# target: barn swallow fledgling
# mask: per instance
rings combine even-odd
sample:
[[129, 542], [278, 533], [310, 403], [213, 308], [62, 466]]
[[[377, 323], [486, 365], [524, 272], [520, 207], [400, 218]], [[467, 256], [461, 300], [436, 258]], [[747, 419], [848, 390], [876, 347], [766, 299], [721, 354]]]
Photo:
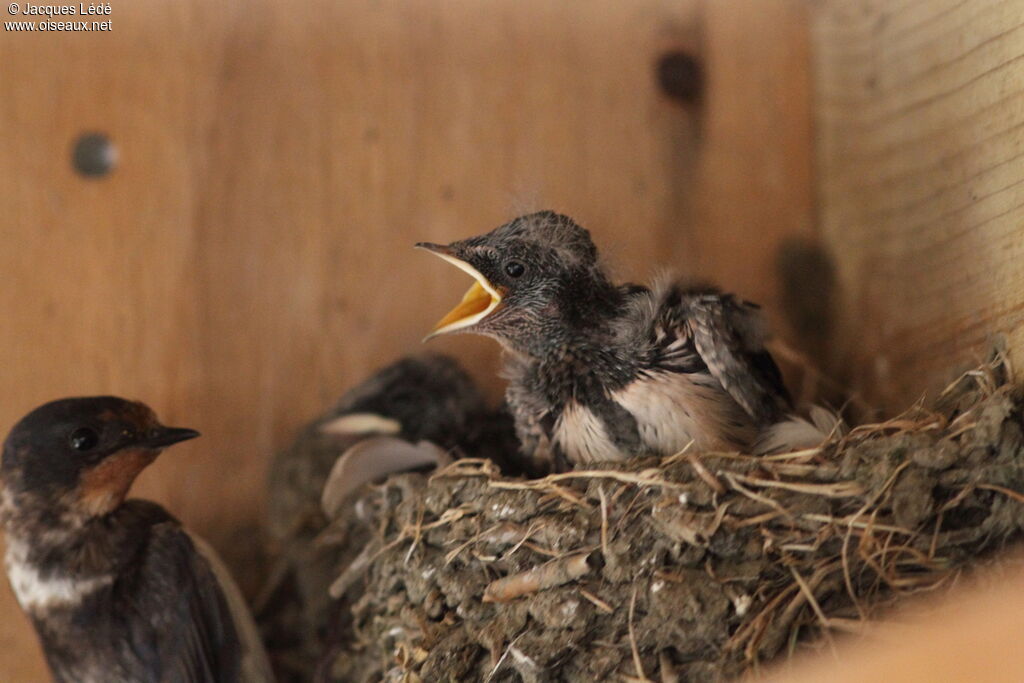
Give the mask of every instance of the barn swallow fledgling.
[[200, 435], [195, 430], [164, 427], [146, 405], [108, 396], [57, 400], [35, 409], [14, 426], [2, 448], [0, 506], [6, 537], [6, 568], [16, 598], [33, 623], [55, 680], [72, 682], [153, 681], [272, 681], [264, 651], [238, 589], [210, 548], [198, 538], [189, 536], [176, 519], [154, 502], [124, 499], [135, 478], [166, 447]]
[[317, 663], [331, 661], [341, 635], [329, 627], [339, 606], [323, 598], [338, 576], [338, 568], [351, 545], [327, 544], [317, 540], [329, 526], [320, 503], [338, 458], [363, 442], [383, 437], [414, 444], [427, 441], [457, 456], [490, 458], [510, 470], [520, 465], [511, 417], [506, 412], [491, 410], [471, 377], [454, 359], [434, 352], [402, 358], [374, 372], [344, 393], [333, 406], [302, 429], [292, 444], [273, 459], [268, 483], [268, 532], [277, 552], [277, 562], [257, 611], [280, 681], [319, 680], [315, 672]]
[[696, 450], [747, 449], [792, 409], [776, 363], [763, 346], [766, 334], [757, 306], [711, 288], [688, 288], [674, 281], [654, 288], [613, 284], [603, 270], [589, 232], [564, 215], [546, 211], [520, 217], [486, 234], [445, 245], [417, 244], [473, 276], [475, 282], [458, 305], [438, 323], [431, 335], [468, 332], [494, 337], [506, 350], [504, 373], [509, 381], [506, 395], [524, 451], [557, 466], [615, 460], [642, 454], [672, 455], [692, 442]]
[[344, 393], [334, 406], [302, 429], [292, 445], [274, 458], [271, 464], [268, 525], [271, 537], [281, 542], [304, 525], [311, 510], [318, 511], [323, 487], [339, 455], [363, 439], [381, 435], [398, 437], [411, 443], [429, 441], [448, 451], [456, 450], [472, 457], [489, 457], [507, 466], [508, 450], [515, 451], [511, 424], [503, 424], [501, 412], [488, 409], [483, 395], [466, 371], [452, 358], [435, 352], [402, 358], [380, 369]]

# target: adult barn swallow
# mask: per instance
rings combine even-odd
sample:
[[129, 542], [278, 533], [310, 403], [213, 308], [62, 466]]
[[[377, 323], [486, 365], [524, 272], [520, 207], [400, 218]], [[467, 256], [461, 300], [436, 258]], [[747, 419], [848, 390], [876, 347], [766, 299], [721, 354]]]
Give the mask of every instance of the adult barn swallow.
[[711, 288], [693, 288], [671, 281], [652, 287], [613, 284], [602, 267], [588, 231], [566, 216], [547, 211], [519, 217], [487, 234], [444, 245], [417, 244], [473, 276], [475, 281], [460, 303], [438, 323], [431, 334], [474, 333], [495, 338], [505, 349], [504, 373], [509, 381], [506, 396], [525, 453], [554, 464], [610, 461], [642, 454], [672, 454], [691, 444], [699, 450], [750, 448], [767, 427], [776, 423], [791, 410], [791, 402], [775, 362], [764, 346], [766, 330], [757, 306]]
[[205, 543], [187, 534], [177, 520], [155, 502], [124, 499], [136, 476], [168, 446], [199, 436], [195, 430], [163, 426], [149, 407], [114, 396], [60, 399], [35, 409], [15, 425], [2, 446], [0, 508], [6, 533], [6, 568], [15, 596], [34, 625], [55, 680], [73, 682], [152, 681], [227, 682], [272, 680], [264, 653], [238, 588]]

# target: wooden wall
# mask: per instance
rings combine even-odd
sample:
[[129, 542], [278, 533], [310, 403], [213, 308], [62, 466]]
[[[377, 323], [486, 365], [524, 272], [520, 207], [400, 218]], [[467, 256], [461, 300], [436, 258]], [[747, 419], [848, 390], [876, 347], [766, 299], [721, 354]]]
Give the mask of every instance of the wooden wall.
[[1001, 566], [988, 568], [972, 577], [962, 577], [955, 591], [942, 595], [925, 594], [902, 608], [899, 614], [884, 615], [879, 623], [868, 625], [864, 632], [854, 635], [833, 631], [834, 647], [824, 647], [816, 654], [770, 668], [759, 681], [777, 683], [856, 683], [891, 680], [903, 683], [1012, 683], [1020, 680], [1024, 665], [1024, 654], [1020, 647], [1020, 635], [1024, 629], [1024, 575], [1019, 552]]
[[[661, 267], [711, 276], [776, 310], [775, 259], [780, 239], [811, 233], [811, 154], [807, 20], [800, 0], [596, 0], [580, 4], [524, 0], [403, 2], [371, 0], [233, 0], [228, 2], [113, 0], [111, 33], [0, 33], [0, 386], [0, 430], [44, 400], [60, 396], [111, 392], [144, 399], [171, 423], [199, 428], [205, 438], [170, 451], [143, 476], [135, 492], [160, 501], [215, 543], [237, 568], [251, 555], [268, 459], [298, 426], [374, 367], [420, 347], [420, 337], [467, 285], [464, 277], [410, 248], [416, 240], [443, 241], [487, 230], [521, 211], [549, 207], [570, 213], [586, 224], [624, 277], [645, 278]], [[44, 676], [34, 642], [4, 583], [0, 595], [0, 680], [37, 681]], [[701, 107], [687, 107], [662, 95], [654, 75], [654, 63], [669, 49], [700, 56], [708, 83]], [[87, 131], [105, 131], [119, 150], [119, 166], [106, 178], [82, 178], [70, 166], [71, 143]], [[484, 339], [437, 340], [432, 346], [457, 353], [497, 392], [494, 346]]]
[[1020, 0], [886, 0], [827, 0], [816, 6], [813, 22], [815, 109], [818, 144], [817, 188], [821, 232], [838, 265], [840, 328], [832, 345], [833, 367], [875, 404], [894, 410], [943, 385], [953, 369], [969, 366], [986, 353], [996, 335], [1006, 339], [1018, 368], [1024, 361], [1024, 166], [1024, 3]]
[[[838, 325], [829, 349], [831, 372], [850, 383], [871, 404], [892, 412], [939, 388], [957, 371], [971, 366], [997, 343], [1005, 343], [1019, 379], [1024, 362], [1024, 68], [1024, 0], [825, 0], [815, 4], [811, 21], [817, 161], [815, 184], [820, 237], [836, 264]], [[897, 677], [907, 681], [1018, 681], [1024, 661], [1020, 653], [1022, 576], [1019, 559], [1000, 572], [982, 575], [984, 587], [946, 597], [923, 618], [899, 616], [864, 641], [847, 643], [838, 651], [772, 675], [767, 680], [810, 681], [861, 681]]]
[[[642, 279], [664, 267], [704, 276], [765, 304], [785, 332], [782, 305], [811, 319], [828, 303], [837, 325], [809, 349], [834, 377], [883, 410], [900, 409], [985, 353], [995, 335], [1005, 337], [1020, 368], [1024, 303], [1024, 127], [1024, 0], [821, 0], [601, 0], [569, 4], [536, 0], [448, 1], [113, 0], [110, 34], [0, 33], [0, 380], [0, 432], [40, 401], [68, 394], [111, 392], [146, 399], [170, 422], [197, 427], [205, 438], [172, 450], [141, 479], [136, 493], [159, 500], [214, 542], [237, 568], [250, 563], [269, 457], [299, 425], [373, 368], [409, 351], [467, 284], [464, 277], [410, 248], [417, 239], [443, 241], [487, 230], [518, 212], [550, 207], [572, 214], [589, 227], [623, 278]], [[4, 583], [0, 585], [0, 680], [31, 681], [45, 677], [34, 642]], [[700, 105], [682, 105], [659, 91], [654, 64], [672, 49], [696, 55], [705, 69], [706, 90]], [[69, 164], [72, 141], [88, 130], [107, 132], [119, 151], [119, 165], [108, 178], [82, 178]], [[432, 346], [458, 354], [498, 396], [493, 344], [465, 338], [433, 341]], [[826, 287], [833, 267], [838, 289], [833, 298]]]

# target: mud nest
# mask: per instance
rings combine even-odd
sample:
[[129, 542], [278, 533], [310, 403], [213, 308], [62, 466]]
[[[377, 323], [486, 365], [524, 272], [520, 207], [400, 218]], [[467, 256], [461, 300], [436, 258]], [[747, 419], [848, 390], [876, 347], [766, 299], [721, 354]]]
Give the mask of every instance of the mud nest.
[[1004, 383], [1003, 366], [995, 364], [965, 375], [945, 392], [935, 410], [916, 409], [887, 422], [857, 428], [814, 449], [768, 457], [686, 451], [663, 460], [648, 458], [529, 480], [502, 477], [488, 460], [467, 458], [431, 474], [404, 473], [362, 490], [321, 533], [318, 543], [339, 559], [332, 584], [328, 650], [318, 676], [324, 680], [592, 681], [612, 676], [632, 680], [716, 680], [733, 677], [795, 650], [827, 642], [835, 631], [856, 631], [862, 623], [904, 596], [940, 587], [1018, 537], [1024, 524], [1021, 390]]

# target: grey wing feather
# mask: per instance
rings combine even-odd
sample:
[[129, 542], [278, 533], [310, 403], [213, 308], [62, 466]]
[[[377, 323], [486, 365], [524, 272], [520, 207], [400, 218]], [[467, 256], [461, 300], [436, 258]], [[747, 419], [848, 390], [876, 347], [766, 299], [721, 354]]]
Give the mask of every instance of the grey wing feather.
[[274, 677], [271, 665], [257, 626], [248, 605], [241, 591], [227, 567], [213, 548], [202, 538], [190, 532], [189, 536], [199, 553], [209, 566], [224, 596], [239, 640], [240, 670], [241, 679], [247, 683], [273, 683]]
[[151, 539], [142, 559], [139, 590], [140, 608], [148, 618], [155, 649], [149, 664], [151, 679], [171, 683], [230, 683], [247, 680], [241, 664], [243, 656], [240, 635], [230, 605], [211, 566], [200, 554], [186, 532], [174, 521], [153, 526]]
[[680, 338], [692, 340], [692, 348], [708, 371], [755, 422], [762, 426], [775, 422], [790, 410], [791, 403], [778, 368], [770, 354], [764, 347], [767, 329], [757, 306], [711, 289], [686, 289], [678, 284], [672, 284], [662, 292], [655, 314], [655, 327], [673, 328]]
[[760, 425], [770, 424], [780, 419], [792, 406], [777, 365], [764, 346], [766, 334], [765, 325], [759, 310], [754, 306], [728, 295], [704, 294], [684, 298], [688, 304], [695, 345], [710, 372], [750, 416]]

